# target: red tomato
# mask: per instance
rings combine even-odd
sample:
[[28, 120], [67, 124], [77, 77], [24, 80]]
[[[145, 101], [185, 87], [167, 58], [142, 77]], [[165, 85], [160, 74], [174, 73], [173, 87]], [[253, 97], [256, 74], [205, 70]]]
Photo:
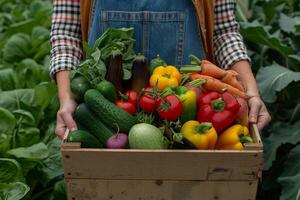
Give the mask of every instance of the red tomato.
[[[143, 94], [140, 98], [139, 105], [142, 110], [146, 113], [154, 113], [156, 110], [156, 101], [154, 97], [149, 94]], [[153, 90], [153, 88], [151, 87], [147, 87], [145, 88], [144, 89], [144, 90], [152, 92]]]
[[124, 101], [123, 100], [119, 100], [117, 101], [116, 101], [115, 105], [117, 106], [123, 110], [127, 111], [129, 114], [134, 115], [136, 114], [137, 110], [136, 111], [136, 107], [133, 103]]
[[182, 113], [182, 104], [181, 102], [176, 95], [170, 94], [172, 95], [168, 95], [163, 98], [164, 102], [162, 100], [158, 100], [157, 108], [160, 118], [163, 119], [170, 121], [175, 121], [179, 118]]
[[136, 91], [132, 90], [128, 90], [125, 94], [128, 98], [128, 102], [130, 102], [136, 106], [137, 106], [137, 101], [138, 93]]

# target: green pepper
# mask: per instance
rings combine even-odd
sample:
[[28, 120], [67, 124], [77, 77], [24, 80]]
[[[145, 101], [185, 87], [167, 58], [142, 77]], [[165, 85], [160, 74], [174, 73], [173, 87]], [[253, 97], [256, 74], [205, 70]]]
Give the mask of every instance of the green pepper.
[[112, 102], [115, 102], [117, 99], [117, 95], [115, 86], [111, 83], [111, 82], [104, 80], [100, 82], [96, 87], [97, 90], [107, 99]]
[[157, 55], [156, 58], [152, 59], [150, 62], [150, 74], [152, 74], [152, 73], [156, 67], [161, 66], [166, 66], [167, 64], [164, 60], [163, 61], [159, 55]]
[[187, 87], [183, 86], [170, 86], [163, 91], [163, 95], [165, 96], [169, 94], [174, 94], [179, 98], [182, 103], [183, 109], [183, 111], [180, 117], [180, 121], [183, 123], [190, 120], [194, 120], [196, 118], [197, 110], [197, 97], [196, 93], [192, 90], [189, 90]]

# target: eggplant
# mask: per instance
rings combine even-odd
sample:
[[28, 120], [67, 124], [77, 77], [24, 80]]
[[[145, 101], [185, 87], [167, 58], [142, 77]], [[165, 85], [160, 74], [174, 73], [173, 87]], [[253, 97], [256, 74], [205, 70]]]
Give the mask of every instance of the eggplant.
[[134, 60], [133, 63], [132, 69], [131, 88], [137, 92], [139, 93], [142, 89], [148, 86], [149, 79], [150, 73], [146, 63], [146, 59], [143, 55], [139, 54], [138, 54]]
[[118, 91], [123, 92], [123, 88], [122, 83], [124, 71], [123, 73], [123, 64], [121, 51], [114, 49], [111, 53], [111, 55], [110, 55], [107, 67], [107, 71], [106, 74], [105, 79], [113, 84]]

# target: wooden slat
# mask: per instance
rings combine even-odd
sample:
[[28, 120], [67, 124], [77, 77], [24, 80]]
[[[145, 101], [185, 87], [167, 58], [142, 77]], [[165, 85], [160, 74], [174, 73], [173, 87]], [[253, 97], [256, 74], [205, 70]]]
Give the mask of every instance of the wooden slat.
[[257, 175], [262, 166], [263, 160], [263, 156], [262, 151], [232, 151], [208, 150], [204, 151], [194, 150], [121, 150], [95, 149], [62, 149], [64, 163], [65, 175], [68, 178], [101, 179], [140, 179], [149, 180], [154, 179], [177, 180], [253, 180], [257, 179]]
[[260, 145], [261, 145], [261, 148], [263, 144], [261, 139], [260, 134], [258, 130], [258, 128], [256, 124], [250, 124], [249, 129], [250, 127], [250, 132], [255, 144]]
[[153, 180], [149, 181], [141, 180], [103, 180], [73, 179], [67, 179], [68, 197], [69, 200], [125, 200], [200, 200], [255, 200], [257, 185], [257, 181], [247, 181], [243, 182], [239, 181], [233, 181], [229, 182], [225, 181], [214, 181], [210, 182], [192, 181], [171, 181]]

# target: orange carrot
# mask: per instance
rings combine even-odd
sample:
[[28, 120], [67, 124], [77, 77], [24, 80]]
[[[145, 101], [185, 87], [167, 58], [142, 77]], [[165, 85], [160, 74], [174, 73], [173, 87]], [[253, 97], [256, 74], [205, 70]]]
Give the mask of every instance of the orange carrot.
[[189, 56], [192, 65], [199, 65], [201, 68], [200, 74], [210, 76], [215, 78], [220, 79], [225, 76], [226, 72], [226, 71], [220, 68], [214, 64], [207, 60], [202, 60], [202, 61], [196, 56], [192, 54], [189, 55]]
[[200, 74], [203, 75], [209, 76], [219, 79], [223, 78], [226, 74], [226, 71], [220, 68], [209, 61], [207, 60], [202, 60], [201, 63], [201, 70]]
[[241, 91], [238, 89], [221, 81], [217, 79], [212, 77], [193, 73], [195, 74], [190, 74], [190, 79], [192, 80], [203, 79], [207, 82], [205, 84], [200, 87], [202, 87], [207, 91], [215, 91], [221, 93], [225, 92], [226, 91], [232, 94], [232, 95], [246, 99], [250, 98], [249, 97], [246, 93]]
[[241, 91], [245, 92], [245, 90], [242, 84], [238, 79], [238, 75], [239, 75], [236, 71], [232, 70], [227, 70], [225, 75], [221, 80], [221, 81], [230, 85], [240, 90]]

